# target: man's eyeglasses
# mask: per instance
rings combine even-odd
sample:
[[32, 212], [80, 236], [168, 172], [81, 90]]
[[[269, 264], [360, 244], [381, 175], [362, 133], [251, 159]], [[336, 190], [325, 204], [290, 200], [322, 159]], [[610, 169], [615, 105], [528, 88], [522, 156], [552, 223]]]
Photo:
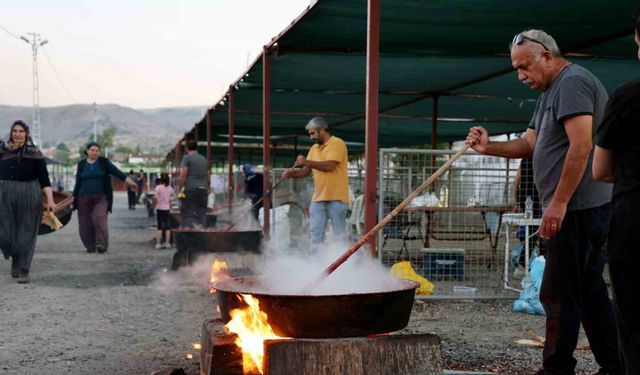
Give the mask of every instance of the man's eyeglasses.
[[527, 40], [531, 42], [536, 43], [542, 46], [546, 51], [550, 51], [545, 44], [533, 38], [528, 37], [524, 35], [522, 34], [524, 33], [517, 33], [519, 34], [515, 35], [512, 41], [512, 46], [514, 45], [518, 45], [522, 44], [525, 40]]

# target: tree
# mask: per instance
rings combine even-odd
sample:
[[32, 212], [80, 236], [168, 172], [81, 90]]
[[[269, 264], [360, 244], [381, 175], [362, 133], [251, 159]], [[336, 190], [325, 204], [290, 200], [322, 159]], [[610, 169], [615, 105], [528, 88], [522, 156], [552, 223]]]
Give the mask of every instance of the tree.
[[127, 154], [133, 154], [133, 150], [129, 147], [125, 145], [117, 145], [114, 151], [115, 152]]
[[66, 152], [70, 152], [70, 150], [67, 145], [63, 142], [64, 143], [61, 143], [56, 146], [56, 150], [59, 151]]
[[[103, 132], [97, 135], [97, 143], [102, 147], [100, 148], [104, 151], [105, 148], [112, 147], [114, 144], [114, 139], [116, 132], [116, 127], [112, 126], [103, 131]], [[87, 144], [93, 141], [93, 134], [87, 138], [87, 142], [85, 144], [81, 145], [79, 151], [80, 155], [84, 155], [86, 148], [86, 144]]]

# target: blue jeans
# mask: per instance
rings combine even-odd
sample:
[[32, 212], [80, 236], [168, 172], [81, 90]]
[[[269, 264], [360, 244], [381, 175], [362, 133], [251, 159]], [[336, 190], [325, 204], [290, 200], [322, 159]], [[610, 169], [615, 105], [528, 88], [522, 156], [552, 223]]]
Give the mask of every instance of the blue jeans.
[[331, 221], [334, 235], [340, 240], [346, 240], [346, 213], [348, 205], [340, 201], [319, 201], [317, 202], [311, 202], [309, 211], [310, 215], [310, 238], [312, 244], [320, 244], [324, 242], [324, 234], [329, 218]]

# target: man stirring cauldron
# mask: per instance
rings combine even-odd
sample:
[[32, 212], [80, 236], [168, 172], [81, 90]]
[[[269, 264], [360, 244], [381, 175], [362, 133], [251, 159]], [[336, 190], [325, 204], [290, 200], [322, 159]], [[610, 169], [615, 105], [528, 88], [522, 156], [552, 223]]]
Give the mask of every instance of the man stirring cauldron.
[[282, 178], [303, 178], [313, 174], [314, 190], [309, 211], [310, 215], [310, 236], [312, 252], [316, 251], [319, 245], [324, 242], [325, 230], [329, 220], [331, 221], [333, 232], [338, 239], [346, 241], [346, 214], [349, 200], [348, 195], [348, 175], [347, 171], [348, 157], [347, 147], [343, 140], [329, 134], [327, 121], [320, 117], [313, 117], [306, 126], [309, 135], [314, 144], [309, 151], [307, 157], [299, 155], [296, 160], [296, 166], [302, 166], [300, 170], [288, 170], [283, 174]]
[[601, 367], [599, 374], [621, 374], [611, 301], [602, 275], [605, 258], [604, 243], [606, 238], [612, 187], [594, 180], [591, 173], [594, 135], [603, 117], [608, 96], [601, 82], [587, 70], [564, 59], [554, 39], [542, 30], [529, 30], [515, 35], [511, 45], [511, 59], [519, 81], [533, 89], [541, 91], [530, 124], [523, 137], [505, 142], [491, 142], [487, 130], [481, 127], [471, 127], [466, 143], [480, 153], [511, 158], [533, 158], [534, 178], [543, 208], [543, 214], [540, 225], [540, 236], [546, 240], [546, 264], [540, 294], [540, 298], [546, 313], [546, 338], [543, 354], [543, 368], [538, 374], [574, 374], [576, 361], [573, 355], [582, 323], [597, 362]]

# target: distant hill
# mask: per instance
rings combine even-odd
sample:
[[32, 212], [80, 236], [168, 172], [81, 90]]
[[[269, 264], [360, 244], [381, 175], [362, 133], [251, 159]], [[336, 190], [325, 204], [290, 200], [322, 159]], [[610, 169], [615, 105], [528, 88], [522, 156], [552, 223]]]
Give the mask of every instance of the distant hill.
[[[97, 105], [97, 115], [98, 133], [113, 125], [116, 129], [116, 143], [134, 147], [139, 144], [144, 152], [165, 152], [176, 143], [177, 139], [186, 131], [192, 128], [195, 123], [203, 117], [203, 107], [186, 107], [147, 109], [140, 110], [113, 104]], [[93, 122], [94, 114], [92, 105], [71, 105], [56, 107], [40, 107], [43, 143], [49, 143], [55, 146], [63, 142], [71, 148], [81, 144], [93, 133]], [[30, 124], [32, 116], [32, 107], [6, 106], [0, 105], [0, 140], [7, 137], [10, 123], [16, 119], [22, 119]]]

